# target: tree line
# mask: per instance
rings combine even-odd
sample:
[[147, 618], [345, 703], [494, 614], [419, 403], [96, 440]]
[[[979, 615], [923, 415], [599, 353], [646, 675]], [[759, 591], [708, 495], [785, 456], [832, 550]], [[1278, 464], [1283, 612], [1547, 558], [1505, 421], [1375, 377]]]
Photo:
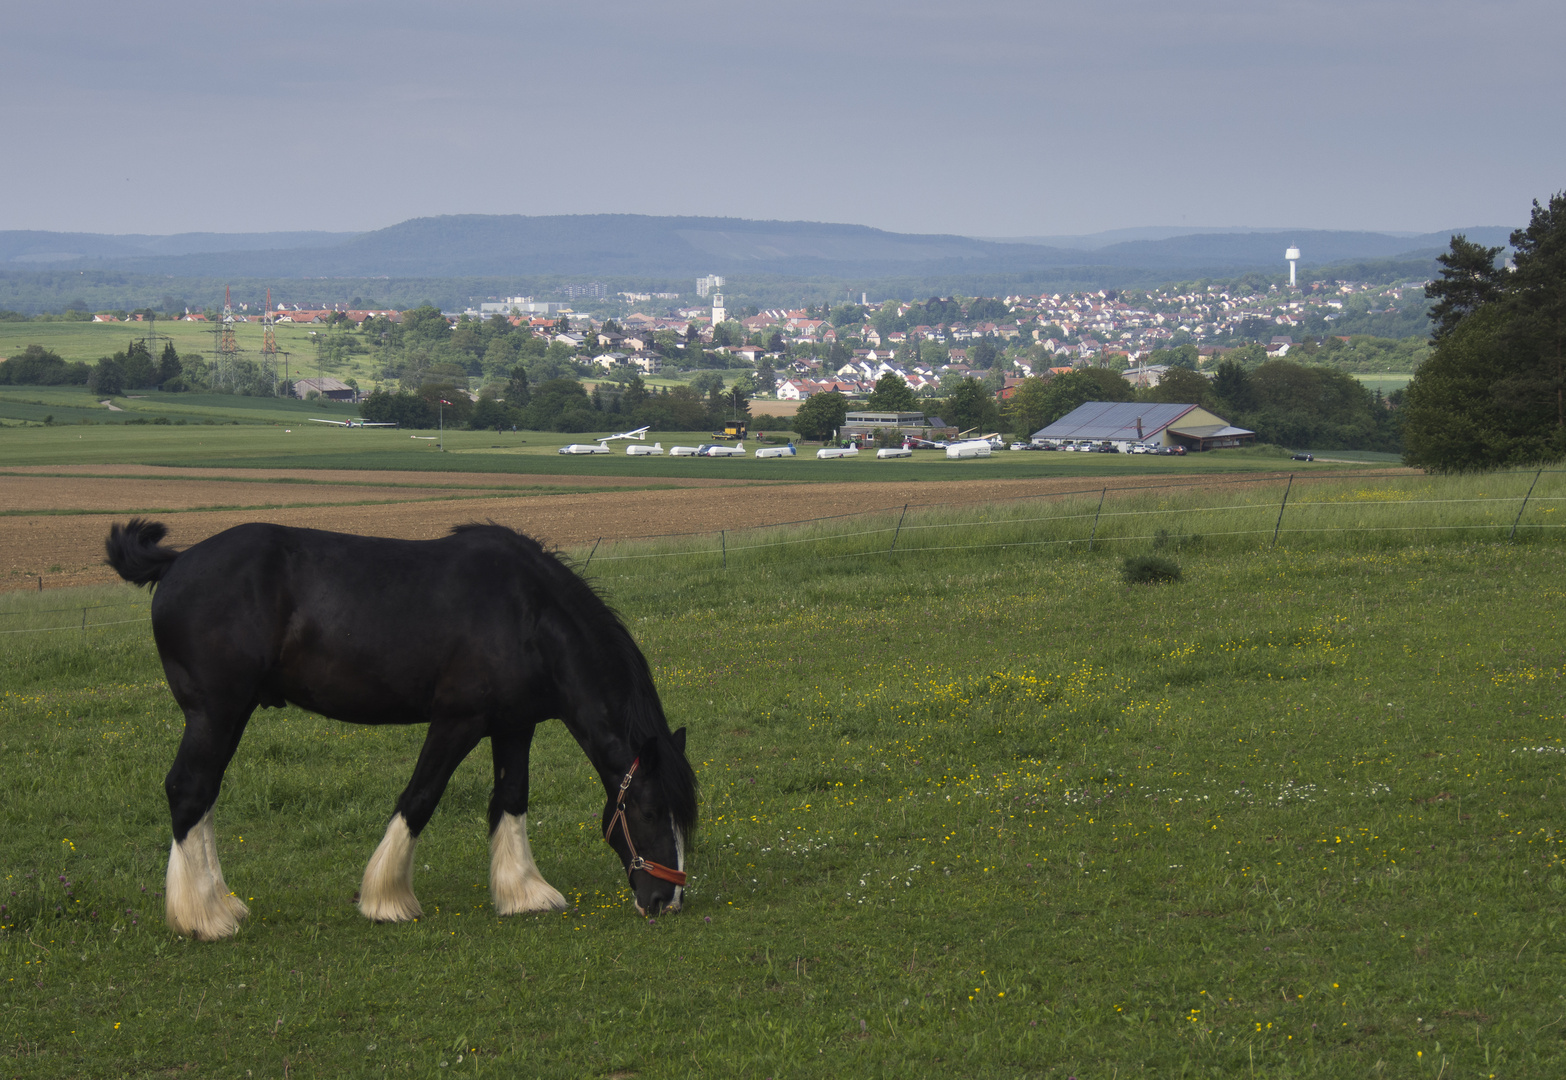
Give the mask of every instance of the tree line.
[[1051, 377], [1023, 379], [1005, 406], [1009, 428], [1024, 439], [1090, 401], [1196, 404], [1237, 426], [1255, 431], [1259, 442], [1311, 449], [1354, 449], [1394, 451], [1400, 447], [1402, 412], [1397, 407], [1400, 395], [1387, 400], [1337, 368], [1277, 359], [1249, 368], [1237, 359], [1226, 358], [1219, 363], [1211, 380], [1186, 367], [1171, 367], [1154, 387], [1135, 388], [1120, 373], [1095, 367]]
[[1435, 472], [1455, 472], [1555, 462], [1566, 456], [1566, 193], [1557, 193], [1544, 205], [1534, 201], [1529, 224], [1509, 236], [1513, 254], [1509, 264], [1499, 262], [1504, 249], [1476, 244], [1459, 234], [1440, 258], [1441, 275], [1427, 287], [1433, 331], [1433, 350], [1408, 387], [1404, 462]]
[[145, 341], [132, 341], [125, 349], [89, 365], [82, 361], [67, 362], [56, 353], [37, 344], [30, 345], [21, 353], [0, 364], [0, 385], [67, 385], [86, 386], [94, 392], [106, 396], [118, 395], [129, 389], [157, 389], [172, 392], [205, 387], [206, 365], [199, 357], [179, 355], [172, 342], [166, 343], [159, 357], [154, 359]]

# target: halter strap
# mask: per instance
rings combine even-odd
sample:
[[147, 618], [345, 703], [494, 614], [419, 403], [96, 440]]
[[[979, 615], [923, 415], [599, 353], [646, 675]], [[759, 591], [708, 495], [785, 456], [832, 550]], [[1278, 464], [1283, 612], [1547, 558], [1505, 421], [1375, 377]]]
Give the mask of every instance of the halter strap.
[[604, 838], [609, 842], [617, 822], [619, 823], [631, 858], [627, 869], [629, 873], [636, 870], [642, 870], [654, 877], [681, 886], [685, 886], [687, 877], [685, 872], [643, 858], [637, 852], [630, 833], [625, 804], [625, 795], [639, 764], [639, 756], [633, 762], [621, 781], [617, 796], [617, 807], [606, 828]]

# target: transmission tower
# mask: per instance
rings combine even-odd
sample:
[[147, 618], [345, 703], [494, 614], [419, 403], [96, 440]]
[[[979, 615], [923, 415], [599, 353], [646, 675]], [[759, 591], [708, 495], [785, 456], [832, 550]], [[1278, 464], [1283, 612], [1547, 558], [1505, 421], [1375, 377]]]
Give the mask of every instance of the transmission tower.
[[233, 315], [229, 288], [225, 285], [225, 301], [219, 326], [213, 330], [216, 340], [215, 359], [212, 381], [213, 389], [226, 388], [232, 390], [236, 379], [236, 361], [239, 352], [235, 335], [235, 320]]
[[159, 334], [156, 329], [157, 313], [149, 311], [146, 315], [144, 321], [147, 328], [143, 341], [149, 356], [156, 366], [160, 361], [161, 352], [165, 343], [172, 344], [172, 338], [167, 334]]
[[277, 390], [277, 362], [278, 350], [275, 336], [274, 317], [269, 287], [267, 293], [266, 306], [262, 317], [261, 376], [274, 396]]

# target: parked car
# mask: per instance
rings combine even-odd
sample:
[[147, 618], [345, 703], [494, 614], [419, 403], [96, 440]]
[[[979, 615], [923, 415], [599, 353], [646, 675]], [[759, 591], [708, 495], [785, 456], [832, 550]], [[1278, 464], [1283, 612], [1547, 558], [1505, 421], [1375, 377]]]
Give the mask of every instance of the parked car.
[[1300, 452], [1292, 455], [1292, 460], [1301, 461], [1313, 461], [1313, 455], [1306, 452]]

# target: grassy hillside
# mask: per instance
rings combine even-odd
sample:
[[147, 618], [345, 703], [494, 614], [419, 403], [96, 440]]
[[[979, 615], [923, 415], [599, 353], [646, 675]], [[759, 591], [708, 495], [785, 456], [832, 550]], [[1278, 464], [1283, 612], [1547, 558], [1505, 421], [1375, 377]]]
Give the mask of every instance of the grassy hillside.
[[1563, 758], [1558, 546], [1538, 538], [1522, 544], [1460, 543], [1249, 552], [1182, 550], [1180, 584], [1128, 587], [1104, 549], [922, 551], [870, 560], [806, 559], [727, 572], [657, 559], [606, 564], [601, 582], [648, 655], [673, 723], [687, 725], [704, 798], [686, 911], [649, 923], [631, 915], [623, 877], [597, 832], [602, 793], [577, 747], [553, 724], [534, 746], [531, 839], [543, 872], [574, 905], [564, 914], [495, 919], [485, 895], [489, 764], [480, 754], [460, 768], [420, 846], [415, 885], [428, 914], [408, 927], [370, 926], [349, 903], [423, 733], [350, 728], [290, 710], [258, 714], [229, 772], [216, 822], [226, 876], [255, 913], [233, 942], [203, 946], [170, 937], [159, 914], [169, 827], [160, 783], [181, 729], [145, 625], [145, 596], [129, 589], [0, 597], [9, 629], [70, 628], [0, 636], [0, 758], [9, 780], [0, 868], [11, 895], [0, 913], [0, 997], [12, 1022], [16, 1076], [210, 1074], [241, 1065], [258, 1075], [477, 1074], [515, 1075], [998, 1076], [1555, 1076], [1566, 1066], [1557, 1024], [1562, 950], [1554, 928], [1566, 875], [1557, 805]]

